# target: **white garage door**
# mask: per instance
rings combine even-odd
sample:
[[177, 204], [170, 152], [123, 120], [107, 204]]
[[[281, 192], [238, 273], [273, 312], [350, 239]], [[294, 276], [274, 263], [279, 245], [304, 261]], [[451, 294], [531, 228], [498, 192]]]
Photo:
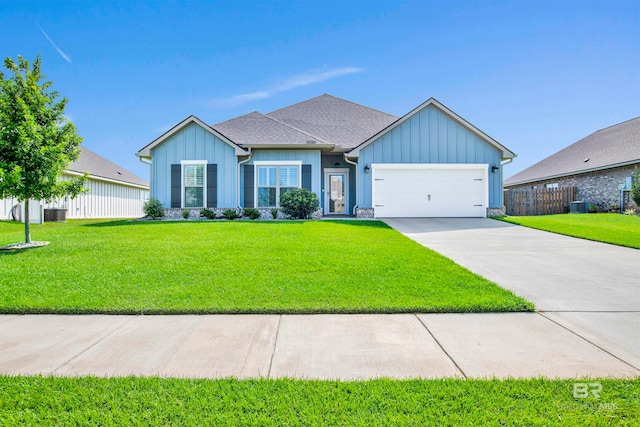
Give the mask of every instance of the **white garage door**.
[[485, 217], [488, 200], [488, 186], [487, 165], [474, 164], [372, 164], [372, 192], [375, 217]]

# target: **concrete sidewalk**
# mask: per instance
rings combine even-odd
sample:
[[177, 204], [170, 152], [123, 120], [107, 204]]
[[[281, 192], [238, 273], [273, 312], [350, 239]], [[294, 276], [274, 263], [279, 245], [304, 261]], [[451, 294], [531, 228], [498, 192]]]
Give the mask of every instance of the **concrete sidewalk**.
[[597, 343], [570, 330], [555, 319], [539, 313], [507, 313], [499, 314], [299, 315], [178, 315], [174, 316], [38, 315], [0, 315], [0, 373], [11, 375], [30, 375], [34, 374], [76, 376], [84, 375], [113, 376], [137, 375], [171, 377], [210, 378], [232, 377], [247, 378], [360, 379], [383, 377], [401, 378], [482, 377], [532, 377], [543, 376], [553, 378], [600, 377], [634, 377], [640, 375], [640, 357], [634, 349], [614, 340], [610, 343]]

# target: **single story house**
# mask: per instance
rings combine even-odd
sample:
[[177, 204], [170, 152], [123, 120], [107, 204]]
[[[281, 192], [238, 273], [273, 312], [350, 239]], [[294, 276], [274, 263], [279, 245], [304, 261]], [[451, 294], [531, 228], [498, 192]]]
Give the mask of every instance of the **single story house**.
[[576, 142], [509, 178], [505, 182], [505, 189], [532, 188], [548, 188], [577, 187], [577, 200], [595, 204], [601, 210], [607, 210], [614, 205], [621, 206], [621, 188], [624, 199], [623, 206], [635, 205], [628, 196], [636, 167], [640, 169], [640, 117], [638, 117], [597, 131]]
[[[60, 179], [70, 179], [88, 172], [89, 176], [85, 186], [88, 192], [73, 199], [65, 198], [47, 203], [32, 201], [30, 208], [32, 220], [41, 222], [41, 208], [46, 209], [57, 208], [66, 210], [66, 218], [74, 219], [91, 218], [131, 218], [144, 216], [142, 209], [144, 202], [149, 199], [149, 183], [141, 178], [86, 148], [81, 146], [81, 152], [77, 161], [70, 163]], [[0, 210], [3, 219], [12, 219], [21, 220], [22, 210], [20, 204], [15, 198], [0, 199]]]
[[191, 115], [137, 152], [141, 160], [151, 164], [151, 196], [161, 201], [170, 217], [179, 215], [181, 209], [202, 209], [257, 208], [268, 218], [270, 209], [279, 207], [279, 195], [296, 188], [305, 188], [317, 194], [324, 215], [350, 215], [362, 217], [483, 217], [503, 212], [502, 163], [516, 157], [512, 152], [432, 97], [401, 118], [326, 94], [264, 114], [253, 112], [212, 126]]

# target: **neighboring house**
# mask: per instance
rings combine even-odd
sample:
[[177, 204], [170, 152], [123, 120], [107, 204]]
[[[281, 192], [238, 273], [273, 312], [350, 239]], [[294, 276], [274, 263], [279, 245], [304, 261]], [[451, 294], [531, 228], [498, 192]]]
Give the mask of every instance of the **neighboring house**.
[[[84, 187], [89, 191], [73, 199], [65, 198], [41, 205], [44, 209], [55, 208], [66, 208], [66, 217], [71, 219], [88, 218], [123, 218], [144, 216], [142, 206], [149, 197], [149, 183], [130, 172], [89, 150], [81, 146], [81, 152], [78, 161], [70, 163], [60, 179], [70, 179], [75, 176], [82, 176], [86, 171], [90, 174]], [[3, 215], [1, 219], [20, 219], [21, 211], [20, 205], [16, 199], [0, 199], [0, 211]], [[32, 202], [32, 207], [40, 208]], [[38, 214], [32, 210], [32, 214]]]
[[[577, 187], [577, 200], [596, 204], [602, 210], [606, 210], [613, 205], [620, 205], [621, 197], [620, 185], [628, 191], [636, 168], [640, 167], [640, 117], [638, 117], [597, 131], [507, 179], [504, 187], [509, 189], [526, 188], [540, 188]], [[629, 202], [627, 194], [624, 202]]]
[[205, 207], [218, 209], [256, 207], [267, 217], [271, 208], [278, 207], [280, 196], [291, 189], [305, 188], [318, 194], [323, 215], [353, 215], [360, 217], [482, 217], [502, 211], [502, 161], [514, 158], [515, 154], [433, 98], [428, 100], [404, 116], [398, 117], [329, 95], [323, 95], [265, 114], [254, 112], [214, 125], [209, 125], [191, 115], [136, 153], [142, 160], [151, 164], [151, 196], [161, 201], [170, 217], [178, 216], [183, 208], [201, 209]]

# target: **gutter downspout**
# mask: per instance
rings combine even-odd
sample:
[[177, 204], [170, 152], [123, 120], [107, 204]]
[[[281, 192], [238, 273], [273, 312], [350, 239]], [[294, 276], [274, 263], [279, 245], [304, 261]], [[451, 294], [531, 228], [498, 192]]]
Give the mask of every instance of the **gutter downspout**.
[[247, 159], [242, 161], [238, 162], [237, 171], [237, 181], [238, 185], [237, 194], [237, 205], [238, 209], [241, 209], [240, 200], [240, 166], [246, 163], [251, 160], [252, 156], [251, 147], [248, 147], [248, 151], [249, 150]]
[[513, 161], [515, 157], [512, 157], [503, 162], [501, 162], [501, 170], [500, 172], [502, 176], [502, 191], [501, 195], [502, 199], [502, 205], [505, 206], [505, 215], [506, 213], [506, 209], [504, 195], [504, 190], [505, 192], [504, 185], [504, 175], [503, 171], [504, 171], [503, 167]]
[[358, 200], [358, 191], [360, 176], [359, 178], [360, 173], [358, 169], [358, 163], [351, 161], [347, 158], [347, 153], [344, 153], [344, 159], [346, 163], [350, 164], [355, 166], [356, 178], [355, 197], [356, 203], [354, 204], [353, 213], [354, 216], [357, 216]]
[[[144, 157], [139, 156], [138, 158], [141, 162], [146, 164], [150, 166], [149, 175], [149, 183], [150, 183], [148, 191], [149, 191], [149, 198], [151, 198], [151, 172], [152, 160]], [[85, 219], [86, 217], [86, 205], [85, 207]]]

